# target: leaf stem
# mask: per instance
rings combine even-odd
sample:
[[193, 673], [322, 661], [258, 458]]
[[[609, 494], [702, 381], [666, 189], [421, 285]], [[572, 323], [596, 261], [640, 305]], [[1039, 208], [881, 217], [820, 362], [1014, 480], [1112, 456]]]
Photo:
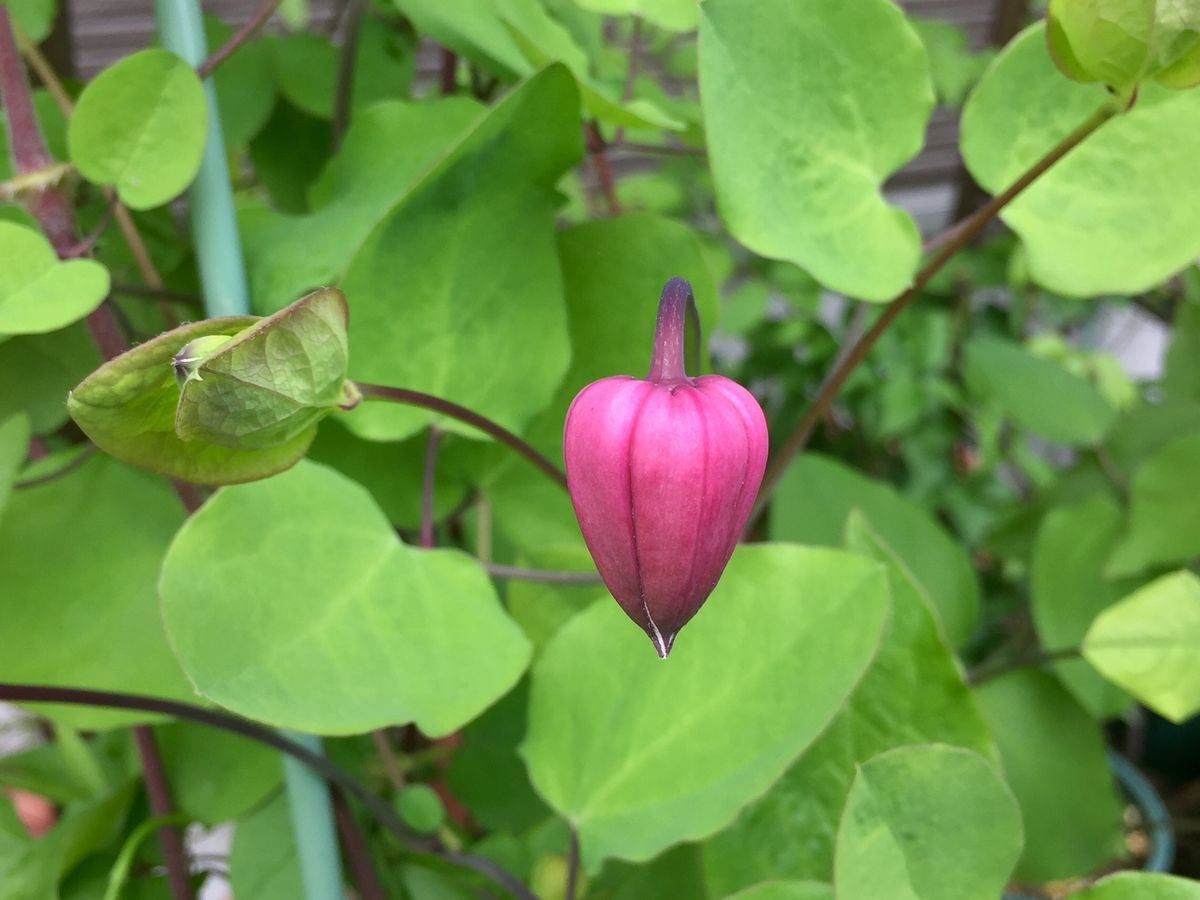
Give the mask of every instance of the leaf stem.
[[335, 152], [340, 148], [349, 124], [353, 93], [358, 46], [365, 0], [349, 0], [345, 11], [338, 57], [335, 96], [331, 125], [332, 146]]
[[568, 865], [564, 895], [564, 900], [575, 900], [577, 891], [580, 862], [580, 848], [578, 834], [574, 826], [568, 825], [569, 833]]
[[206, 58], [196, 69], [196, 73], [201, 80], [206, 79], [241, 46], [263, 26], [283, 0], [265, 0], [256, 13], [223, 44]]
[[431, 426], [428, 434], [424, 462], [422, 482], [420, 534], [420, 547], [427, 549], [435, 547], [434, 512], [437, 461], [442, 432], [435, 426]]
[[1012, 657], [993, 663], [986, 662], [968, 673], [966, 680], [969, 685], [976, 686], [998, 677], [1023, 668], [1039, 667], [1051, 663], [1079, 658], [1083, 649], [1078, 646], [1069, 647], [1050, 650], [1040, 648], [1029, 654]]
[[768, 465], [750, 522], [758, 518], [791, 460], [805, 447], [814, 429], [848, 377], [882, 335], [919, 292], [958, 252], [969, 244], [1003, 209], [1056, 163], [1120, 111], [1112, 104], [1105, 104], [1036, 162], [1007, 188], [974, 213], [931, 241], [930, 245], [937, 248], [935, 254], [916, 274], [911, 285], [889, 303], [869, 330], [832, 366], [822, 382], [813, 401]]
[[[130, 250], [140, 274], [150, 288], [162, 288], [163, 280], [154, 265], [147, 248], [127, 207], [117, 199], [115, 191], [105, 187], [102, 192], [110, 204], [115, 203], [114, 214], [118, 226]], [[25, 59], [54, 99], [64, 117], [70, 119], [74, 106], [60, 79], [42, 52], [17, 26], [15, 30], [16, 40]], [[165, 305], [159, 304], [168, 327], [174, 327], [179, 322]]]
[[590, 585], [603, 583], [600, 576], [593, 572], [582, 572], [538, 569], [484, 562], [484, 569], [494, 578], [516, 579], [548, 583]]
[[137, 747], [151, 811], [162, 822], [157, 832], [165, 863], [172, 897], [176, 900], [189, 900], [192, 895], [188, 882], [182, 834], [171, 818], [175, 812], [160, 753], [151, 727], [147, 725], [137, 725], [132, 728]]
[[497, 423], [460, 405], [429, 394], [402, 388], [358, 382], [357, 386], [364, 398], [380, 400], [419, 407], [435, 411], [473, 426], [506, 444], [530, 461], [566, 490], [566, 477], [563, 470], [529, 443]]
[[70, 687], [19, 684], [0, 682], [0, 700], [21, 703], [61, 703], [149, 712], [191, 720], [227, 731], [272, 747], [303, 763], [324, 779], [362, 802], [380, 824], [410, 846], [479, 872], [492, 880], [521, 900], [538, 900], [526, 886], [505, 870], [484, 858], [447, 849], [439, 840], [420, 834], [409, 828], [390, 805], [369, 791], [349, 773], [326, 758], [266, 726], [223, 712], [157, 697]]
[[348, 866], [353, 874], [354, 883], [361, 900], [387, 900], [387, 896], [380, 881], [370, 854], [365, 836], [343, 792], [334, 788], [331, 792], [331, 798], [335, 821], [345, 849]]

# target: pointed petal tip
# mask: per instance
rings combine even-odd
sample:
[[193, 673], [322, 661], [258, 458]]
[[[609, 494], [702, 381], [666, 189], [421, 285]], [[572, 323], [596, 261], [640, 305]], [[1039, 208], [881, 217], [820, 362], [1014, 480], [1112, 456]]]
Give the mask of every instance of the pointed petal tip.
[[665, 635], [659, 632], [657, 628], [654, 628], [647, 632], [656, 651], [660, 659], [667, 659], [672, 648], [676, 635], [676, 631]]

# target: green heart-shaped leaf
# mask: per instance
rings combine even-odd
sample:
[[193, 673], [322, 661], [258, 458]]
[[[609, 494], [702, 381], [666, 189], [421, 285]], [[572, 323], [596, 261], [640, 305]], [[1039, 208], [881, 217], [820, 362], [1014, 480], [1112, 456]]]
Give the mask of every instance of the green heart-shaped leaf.
[[443, 735], [456, 730], [506, 693], [523, 673], [531, 654], [528, 642], [504, 611], [481, 565], [456, 550], [419, 550], [399, 543], [389, 521], [365, 489], [327, 467], [305, 461], [288, 472], [258, 483], [222, 489], [181, 527], [164, 560], [160, 584], [163, 620], [179, 661], [201, 694], [249, 718], [303, 731], [328, 734], [358, 733], [396, 723], [414, 722], [428, 735]]
[[528, 733], [521, 750], [535, 788], [578, 832], [585, 866], [592, 872], [607, 857], [646, 861], [674, 843], [708, 836], [727, 825], [742, 807], [764, 792], [821, 732], [855, 686], [876, 651], [888, 609], [886, 574], [877, 563], [840, 551], [784, 545], [745, 545], [736, 551], [718, 586], [665, 664], [644, 651], [638, 633], [614, 602], [602, 598], [563, 626], [544, 647], [532, 675]]
[[236, 450], [201, 441], [184, 442], [175, 433], [175, 418], [180, 392], [172, 366], [173, 356], [190, 341], [210, 335], [234, 335], [257, 322], [254, 316], [217, 318], [182, 326], [135, 347], [108, 362], [83, 380], [67, 397], [67, 407], [72, 418], [99, 447], [114, 456], [139, 467], [198, 484], [228, 484], [262, 478], [295, 464], [304, 454], [315, 433], [315, 425], [283, 445], [261, 450]]
[[61, 261], [46, 238], [33, 229], [7, 221], [0, 221], [0, 258], [5, 262], [0, 268], [0, 334], [14, 335], [55, 331], [79, 320], [98, 307], [108, 293], [110, 282], [108, 270], [97, 261], [81, 259]]
[[175, 432], [183, 441], [201, 440], [233, 449], [250, 450], [275, 447], [297, 438], [342, 402], [348, 359], [347, 329], [348, 313], [344, 296], [337, 289], [325, 288], [304, 297], [275, 314], [260, 320], [193, 364], [183, 385], [175, 418]]
[[69, 123], [68, 140], [71, 159], [83, 177], [96, 184], [114, 186], [121, 200], [132, 209], [146, 209], [166, 203], [187, 188], [199, 168], [207, 127], [207, 109], [203, 88], [192, 67], [171, 52], [149, 48], [126, 57], [105, 69], [85, 87]]
[[1015, 798], [993, 766], [972, 751], [936, 744], [906, 746], [877, 755], [860, 766], [848, 796], [838, 831], [834, 878], [838, 900], [873, 900], [885, 896], [906, 900], [991, 900], [1001, 894], [1022, 849], [1021, 817]]
[[1171, 720], [1181, 723], [1200, 710], [1200, 579], [1190, 571], [1184, 570], [1157, 579], [1104, 611], [1096, 618], [1083, 641], [1083, 652], [1086, 659], [1104, 675]]
[[882, 183], [921, 149], [934, 100], [928, 57], [921, 41], [896, 4], [883, 0], [796, 3], [791, 0], [707, 0], [700, 8], [700, 83], [709, 155], [720, 212], [732, 235], [758, 254], [797, 263], [829, 287], [866, 300], [886, 301], [908, 286], [919, 261], [921, 238], [911, 216], [883, 200]]

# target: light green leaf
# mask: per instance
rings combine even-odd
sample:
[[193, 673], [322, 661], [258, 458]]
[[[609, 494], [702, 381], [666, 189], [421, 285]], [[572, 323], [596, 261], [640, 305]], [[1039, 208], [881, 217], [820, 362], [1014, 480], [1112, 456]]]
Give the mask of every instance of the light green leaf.
[[289, 812], [287, 795], [281, 792], [247, 818], [239, 822], [235, 830], [230, 856], [230, 886], [241, 897], [248, 897], [257, 900], [295, 900], [306, 895], [300, 873], [300, 863]]
[[279, 752], [262, 744], [216, 728], [188, 721], [180, 721], [154, 729], [155, 737], [162, 757], [164, 770], [176, 807], [196, 821], [212, 826], [242, 817], [278, 788], [283, 776]]
[[1107, 609], [1098, 616], [1083, 640], [1083, 652], [1086, 659], [1109, 679], [1132, 693], [1143, 703], [1175, 722], [1183, 722], [1200, 710], [1200, 578], [1185, 570], [1158, 578]]
[[[184, 512], [164, 481], [98, 455], [64, 478], [14, 493], [0, 527], [0, 571], [4, 572], [4, 588], [0, 595], [0, 680], [115, 690], [188, 700], [195, 698], [167, 646], [156, 602], [154, 584], [162, 555]], [[154, 717], [146, 714], [57, 705], [40, 710], [43, 714], [80, 728], [104, 728]]]
[[175, 418], [175, 432], [184, 442], [199, 440], [235, 449], [252, 450], [276, 447], [291, 442], [347, 400], [345, 382], [348, 363], [347, 329], [348, 313], [344, 296], [337, 289], [326, 288], [307, 295], [279, 312], [258, 321], [193, 364], [182, 387]]
[[56, 0], [4, 0], [10, 16], [34, 44], [39, 44], [52, 32], [57, 6]]
[[[382, 102], [356, 115], [337, 156], [331, 160], [308, 193], [316, 211], [307, 217], [273, 217], [265, 229], [249, 241], [248, 260], [256, 310], [274, 312], [313, 286], [335, 282], [376, 225], [402, 200], [481, 113], [481, 106], [473, 100], [454, 98], [417, 104]], [[358, 309], [355, 296], [349, 300]]]
[[149, 49], [127, 56], [100, 73], [83, 91], [69, 123], [68, 140], [71, 159], [84, 177], [97, 184], [114, 186], [121, 200], [132, 209], [146, 209], [164, 204], [182, 192], [193, 179], [199, 167], [207, 126], [207, 109], [201, 83], [190, 66], [176, 55], [161, 49]]
[[1079, 81], [1100, 81], [1125, 94], [1144, 79], [1155, 77], [1168, 70], [1167, 82], [1180, 77], [1185, 87], [1188, 79], [1181, 77], [1181, 69], [1189, 66], [1189, 57], [1200, 44], [1200, 9], [1187, 2], [1160, 2], [1156, 0], [1050, 0], [1048, 7], [1048, 43], [1052, 57], [1066, 76]]
[[[887, 609], [886, 584], [877, 564], [840, 552], [779, 545], [749, 545], [738, 549], [718, 586], [666, 665], [641, 648], [637, 632], [615, 603], [595, 603], [562, 628], [546, 646], [533, 671], [528, 733], [521, 749], [537, 791], [578, 830], [585, 868], [593, 872], [606, 857], [646, 861], [675, 842], [705, 837], [727, 824], [742, 806], [766, 789], [820, 732], [855, 685], [876, 649]], [[851, 615], [856, 627], [843, 627]]]
[[[1063, 295], [1085, 297], [1108, 293], [1134, 294], [1156, 285], [1200, 256], [1200, 182], [1194, 176], [1194, 161], [1200, 154], [1200, 92], [1175, 93], [1146, 83], [1132, 110], [1106, 123], [1005, 208], [1002, 216], [1024, 241], [1031, 276], [1042, 285]], [[962, 121], [961, 151], [972, 176], [986, 189], [998, 194], [1110, 99], [1100, 87], [1072, 83], [1057, 72], [1045, 49], [1042, 25], [1034, 25], [1004, 49], [966, 103]]]
[[1152, 566], [1186, 562], [1200, 552], [1200, 506], [1195, 501], [1200, 485], [1200, 431], [1192, 431], [1167, 442], [1141, 463], [1134, 472], [1130, 487], [1130, 508], [1128, 530], [1112, 554], [1105, 574], [1111, 577], [1135, 574]]
[[893, 549], [931, 599], [949, 644], [958, 647], [968, 638], [974, 628], [979, 602], [979, 590], [974, 571], [963, 549], [924, 511], [886, 485], [868, 478], [829, 458], [808, 452], [793, 462], [781, 481], [770, 509], [769, 531], [773, 539], [840, 546], [847, 517], [855, 507], [861, 510], [878, 534]]
[[727, 896], [724, 900], [834, 900], [834, 890], [831, 885], [809, 881], [772, 881], [759, 884]]
[[1015, 343], [988, 336], [980, 336], [970, 340], [965, 347], [965, 372], [968, 383], [973, 391], [996, 403], [1002, 412], [1022, 426], [1054, 442], [1066, 444], [1094, 444], [1102, 438], [1116, 418], [1117, 412], [1091, 383], [1054, 361], [1033, 355]]
[[160, 590], [164, 623], [181, 664], [201, 694], [249, 718], [301, 731], [326, 734], [357, 733], [395, 723], [414, 722], [427, 734], [436, 736], [454, 732], [513, 686], [529, 660], [529, 644], [502, 610], [482, 567], [456, 550], [418, 550], [399, 543], [388, 520], [363, 488], [325, 467], [305, 461], [285, 474], [252, 484], [223, 489], [181, 527], [163, 562]]
[[14, 481], [26, 457], [31, 433], [29, 419], [21, 412], [0, 420], [0, 518], [2, 518]]
[[206, 320], [184, 325], [137, 346], [101, 366], [79, 384], [66, 400], [72, 418], [102, 450], [134, 465], [197, 484], [226, 484], [262, 478], [291, 466], [302, 457], [315, 432], [315, 425], [281, 446], [255, 450], [230, 449], [202, 441], [184, 442], [175, 433], [175, 416], [180, 392], [172, 366], [172, 358], [186, 345], [199, 337], [237, 334], [258, 321], [255, 317], [243, 316]]
[[[350, 302], [351, 375], [357, 380], [397, 385], [428, 392], [480, 411], [517, 432], [551, 398], [568, 360], [560, 271], [554, 252], [552, 221], [558, 198], [552, 187], [581, 154], [575, 87], [565, 69], [554, 65], [525, 82], [446, 145], [424, 146], [424, 163], [408, 169], [409, 176], [384, 203], [378, 201], [349, 226], [354, 236], [336, 257], [320, 254], [321, 271], [307, 265], [297, 276], [291, 262], [302, 254], [314, 255], [314, 234], [325, 240], [325, 226], [315, 226], [304, 238], [290, 223], [267, 237], [275, 248], [264, 253], [263, 269], [303, 279], [339, 282]], [[359, 436], [396, 441], [434, 422], [451, 430], [466, 430], [461, 424], [415, 408], [365, 403], [344, 420]], [[391, 165], [381, 151], [393, 152], [387, 144], [373, 146], [379, 166]]]
[[575, 0], [576, 4], [582, 8], [604, 15], [617, 16], [637, 16], [667, 31], [686, 32], [692, 31], [697, 27], [698, 13], [698, 0]]
[[530, 72], [555, 62], [565, 64], [577, 81], [583, 106], [590, 115], [614, 125], [636, 128], [655, 128], [683, 131], [686, 124], [671, 117], [650, 101], [641, 99], [626, 102], [615, 99], [611, 92], [591, 77], [589, 56], [565, 26], [550, 15], [540, 0], [494, 0], [497, 13], [512, 35], [514, 42], [527, 61], [526, 71]]
[[886, 564], [892, 607], [879, 653], [858, 688], [821, 737], [766, 795], [743, 811], [737, 823], [706, 842], [703, 853], [707, 882], [714, 896], [770, 878], [832, 879], [836, 829], [858, 764], [876, 754], [905, 744], [943, 742], [973, 750], [991, 759], [998, 759], [990, 734], [962, 678], [960, 667], [942, 638], [930, 602], [893, 550], [872, 530], [869, 522], [857, 511], [847, 519], [846, 547]]
[[[1077, 647], [1097, 615], [1121, 598], [1122, 587], [1103, 578], [1104, 565], [1122, 527], [1124, 517], [1118, 505], [1106, 495], [1096, 494], [1078, 503], [1056, 507], [1045, 517], [1038, 532], [1031, 562], [1031, 610], [1042, 645], [1051, 649]], [[1055, 664], [1054, 671], [1076, 698], [1096, 717], [1102, 719], [1117, 715], [1129, 705], [1130, 697], [1102, 678], [1085, 660], [1073, 659]]]
[[528, 73], [528, 63], [496, 12], [496, 0], [462, 0], [449, 4], [439, 0], [393, 0], [394, 5], [415, 24], [417, 30], [434, 38], [437, 42], [486, 70], [510, 78]]
[[[700, 84], [708, 147], [720, 212], [732, 235], [758, 254], [797, 263], [828, 287], [867, 300], [886, 301], [908, 286], [920, 257], [920, 239], [915, 222], [904, 212], [887, 204], [880, 193], [883, 181], [921, 150], [934, 98], [925, 48], [898, 6], [886, 0], [859, 0], [853, 3], [795, 3], [790, 0], [760, 0], [748, 8], [741, 0], [710, 0], [703, 5], [700, 26]], [[880, 59], [887, 59], [886, 76], [880, 70]]]
[[988, 681], [975, 688], [976, 697], [1000, 749], [1006, 779], [1021, 807], [1026, 846], [1014, 877], [1035, 883], [1085, 874], [1122, 853], [1121, 813], [1099, 725], [1051, 675], [1027, 668]]
[[47, 239], [35, 230], [8, 221], [0, 221], [0, 257], [6, 261], [0, 272], [0, 335], [43, 333], [58, 330], [82, 318], [99, 306], [108, 293], [110, 282], [108, 270], [101, 263], [85, 259], [60, 260]]
[[876, 756], [859, 766], [839, 827], [834, 880], [839, 900], [874, 900], [885, 896], [899, 900], [993, 900], [1002, 892], [1022, 849], [1021, 819], [1016, 800], [997, 772], [982, 757], [964, 749], [935, 744], [902, 747]]
[[1200, 900], [1200, 882], [1168, 874], [1124, 871], [1108, 876], [1090, 887], [1071, 895], [1071, 900]]

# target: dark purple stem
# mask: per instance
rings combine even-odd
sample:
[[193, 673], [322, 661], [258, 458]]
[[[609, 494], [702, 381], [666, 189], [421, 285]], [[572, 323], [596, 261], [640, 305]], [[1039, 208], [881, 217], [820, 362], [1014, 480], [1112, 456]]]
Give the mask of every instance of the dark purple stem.
[[339, 832], [348, 865], [361, 900], [387, 900], [387, 895], [383, 888], [371, 857], [365, 836], [342, 791], [335, 788], [330, 792], [337, 828]]
[[505, 870], [486, 858], [447, 849], [437, 838], [418, 834], [408, 827], [390, 805], [370, 792], [350, 774], [320, 754], [312, 751], [266, 726], [225, 713], [176, 701], [155, 697], [71, 687], [17, 684], [0, 682], [0, 701], [24, 703], [63, 703], [96, 707], [143, 711], [191, 720], [230, 732], [272, 747], [302, 762], [327, 781], [362, 802], [376, 820], [409, 846], [479, 872], [503, 887], [520, 900], [538, 900], [527, 887]]
[[564, 893], [564, 900], [575, 900], [577, 891], [580, 862], [580, 848], [578, 835], [574, 827], [570, 827], [567, 878]]
[[[647, 380], [658, 383], [671, 384], [688, 380], [686, 369], [689, 362], [694, 368], [698, 363], [700, 332], [699, 318], [690, 282], [680, 277], [673, 277], [664, 286], [659, 305], [651, 360]], [[691, 341], [687, 340], [688, 324], [691, 323]]]
[[[137, 725], [132, 729], [134, 735], [146, 785], [150, 809], [156, 817], [170, 816], [174, 811], [170, 790], [165, 775], [160, 753], [151, 728], [146, 725]], [[163, 825], [158, 828], [159, 840], [165, 862], [172, 897], [176, 900], [188, 900], [192, 895], [188, 882], [183, 841], [179, 829], [173, 825]]]
[[426, 393], [395, 387], [358, 382], [357, 387], [365, 398], [374, 398], [429, 409], [471, 425], [488, 434], [499, 441], [506, 444], [526, 458], [565, 489], [567, 485], [565, 473], [547, 457], [523, 439], [489, 419], [460, 405]]

